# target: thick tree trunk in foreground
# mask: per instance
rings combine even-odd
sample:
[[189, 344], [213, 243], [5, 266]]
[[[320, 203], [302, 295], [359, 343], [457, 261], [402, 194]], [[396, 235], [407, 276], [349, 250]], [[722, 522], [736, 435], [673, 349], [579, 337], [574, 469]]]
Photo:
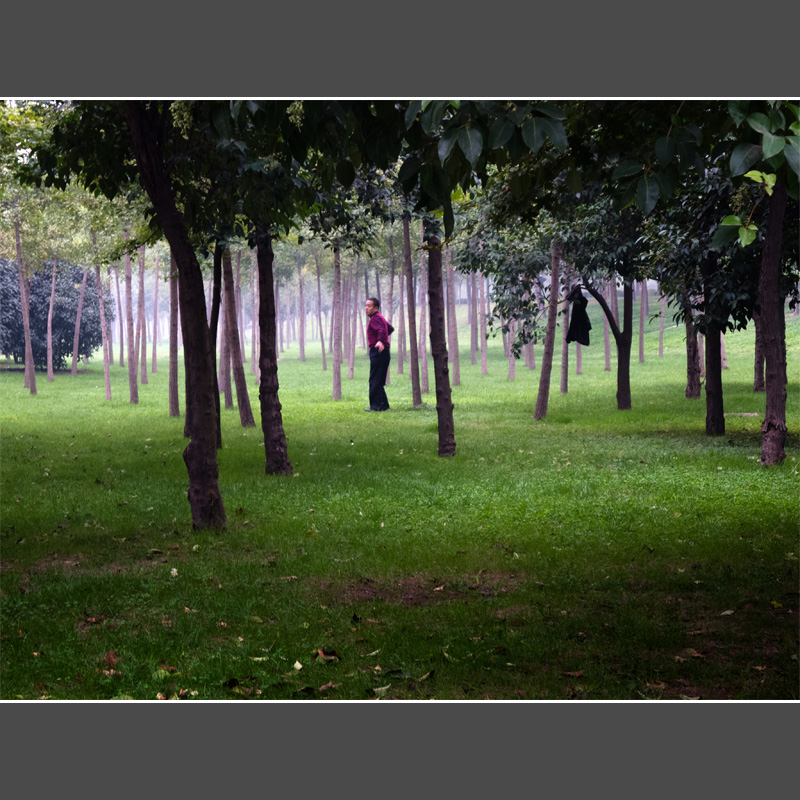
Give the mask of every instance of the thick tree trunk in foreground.
[[53, 265], [51, 287], [47, 325], [47, 378], [48, 382], [54, 382], [53, 357], [52, 326], [55, 294], [57, 263], [57, 258], [53, 257]]
[[709, 326], [705, 335], [706, 367], [705, 392], [706, 396], [706, 434], [710, 436], [721, 436], [725, 434], [725, 426], [723, 400], [720, 337], [719, 329], [714, 326]]
[[550, 297], [548, 307], [548, 319], [546, 329], [538, 394], [534, 415], [534, 420], [540, 420], [546, 417], [549, 399], [550, 383], [554, 350], [558, 308], [559, 277], [560, 273], [561, 247], [555, 239], [552, 244], [551, 263]]
[[180, 410], [178, 384], [178, 324], [179, 320], [178, 303], [178, 280], [177, 267], [174, 256], [171, 251], [169, 284], [170, 288], [169, 300], [170, 305], [169, 350], [169, 416], [174, 417], [180, 417]]
[[435, 236], [428, 238], [428, 287], [430, 314], [430, 337], [435, 379], [437, 416], [438, 420], [438, 456], [443, 457], [454, 456], [456, 449], [454, 430], [453, 407], [448, 367], [443, 286], [442, 281], [442, 262], [441, 241]]
[[786, 419], [786, 402], [785, 345], [783, 333], [785, 322], [782, 296], [779, 289], [780, 273], [780, 256], [783, 222], [787, 200], [787, 191], [784, 176], [779, 173], [773, 192], [769, 199], [769, 213], [762, 251], [762, 261], [759, 279], [758, 300], [761, 316], [761, 330], [765, 361], [766, 410], [762, 428], [762, 443], [761, 462], [764, 467], [781, 463], [786, 457], [784, 447], [787, 434]]
[[700, 371], [697, 334], [694, 328], [688, 296], [686, 296], [684, 300], [687, 315], [685, 320], [686, 340], [687, 382], [685, 393], [686, 399], [695, 399], [699, 398], [701, 394]]
[[208, 326], [205, 314], [205, 301], [202, 274], [183, 219], [176, 206], [165, 167], [160, 145], [162, 126], [165, 122], [156, 104], [130, 101], [124, 103], [124, 110], [131, 133], [140, 175], [177, 261], [185, 364], [188, 388], [192, 398], [191, 440], [183, 454], [189, 478], [188, 495], [194, 528], [226, 528], [226, 514], [219, 488], [217, 454], [217, 417], [215, 399], [215, 372]]
[[82, 312], [85, 295], [85, 291], [88, 274], [88, 268], [84, 268], [76, 316], [76, 322], [74, 331], [71, 368], [71, 376], [77, 376], [78, 351], [80, 338], [80, 328], [82, 316]]
[[282, 407], [278, 395], [279, 389], [276, 344], [276, 323], [275, 300], [273, 285], [273, 267], [274, 255], [271, 242], [271, 235], [265, 230], [259, 228], [257, 249], [259, 284], [259, 327], [261, 340], [259, 361], [260, 375], [260, 385], [259, 396], [260, 401], [262, 429], [264, 436], [266, 474], [290, 475], [294, 470], [288, 458], [288, 452], [281, 411]]
[[765, 362], [763, 335], [761, 329], [761, 315], [755, 311], [753, 317], [755, 329], [754, 377], [753, 392], [765, 392], [764, 372]]
[[410, 240], [410, 217], [407, 213], [403, 215], [404, 263], [406, 275], [407, 297], [407, 314], [409, 337], [409, 361], [412, 391], [412, 406], [416, 407], [422, 404], [419, 369], [418, 348], [416, 325], [416, 313], [413, 282], [413, 273]]
[[225, 307], [225, 334], [228, 344], [228, 351], [234, 379], [241, 425], [245, 427], [256, 426], [249, 398], [244, 371], [238, 330], [235, 297], [234, 283], [230, 251], [226, 249], [223, 254], [223, 272]]

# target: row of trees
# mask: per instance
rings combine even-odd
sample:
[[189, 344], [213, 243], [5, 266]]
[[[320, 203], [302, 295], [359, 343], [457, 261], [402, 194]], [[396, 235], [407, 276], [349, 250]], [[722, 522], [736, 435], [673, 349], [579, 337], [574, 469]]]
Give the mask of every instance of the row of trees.
[[[196, 526], [224, 527], [225, 515], [217, 477], [216, 450], [219, 440], [216, 340], [221, 312], [232, 330], [240, 313], [235, 309], [231, 248], [242, 239], [256, 256], [258, 288], [258, 370], [267, 473], [291, 473], [278, 399], [275, 246], [301, 220], [312, 239], [331, 253], [333, 264], [333, 397], [340, 391], [343, 332], [343, 256], [357, 265], [378, 220], [402, 225], [403, 243], [396, 270], [410, 279], [417, 244], [411, 233], [412, 214], [423, 213], [420, 317], [411, 279], [404, 285], [414, 404], [418, 403], [418, 342], [430, 337], [436, 389], [440, 455], [455, 453], [443, 268], [490, 275], [503, 327], [522, 346], [545, 327], [545, 346], [536, 419], [545, 413], [559, 299], [578, 284], [600, 302], [618, 350], [618, 407], [631, 408], [629, 368], [634, 284], [657, 265], [659, 283], [683, 302], [684, 315], [705, 335], [707, 370], [717, 371], [720, 331], [755, 319], [765, 355], [767, 403], [762, 461], [766, 465], [782, 461], [785, 436], [785, 350], [781, 337], [784, 297], [797, 284], [796, 238], [784, 234], [795, 223], [800, 129], [797, 106], [789, 103], [582, 103], [436, 101], [92, 102], [57, 104], [46, 111], [47, 123], [13, 170], [23, 182], [67, 189], [76, 180], [89, 191], [110, 198], [146, 196], [150, 238], [137, 230], [137, 245], [165, 236], [175, 262], [187, 381], [186, 431], [191, 440], [185, 452], [193, 520]], [[623, 292], [621, 325], [606, 299], [603, 288], [619, 280]], [[213, 259], [213, 290], [209, 314], [200, 262], [205, 252]], [[464, 243], [451, 238], [457, 228], [471, 233]], [[234, 363], [239, 335], [228, 337]], [[708, 378], [707, 396], [717, 392]], [[479, 297], [482, 279], [471, 292]]]

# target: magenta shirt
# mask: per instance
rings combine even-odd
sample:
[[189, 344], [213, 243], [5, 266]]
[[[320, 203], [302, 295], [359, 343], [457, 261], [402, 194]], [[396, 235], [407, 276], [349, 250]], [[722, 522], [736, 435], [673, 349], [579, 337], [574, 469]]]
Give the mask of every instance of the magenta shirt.
[[375, 347], [378, 341], [382, 341], [387, 348], [389, 345], [388, 324], [384, 317], [377, 311], [370, 319], [367, 328], [367, 341], [369, 349]]

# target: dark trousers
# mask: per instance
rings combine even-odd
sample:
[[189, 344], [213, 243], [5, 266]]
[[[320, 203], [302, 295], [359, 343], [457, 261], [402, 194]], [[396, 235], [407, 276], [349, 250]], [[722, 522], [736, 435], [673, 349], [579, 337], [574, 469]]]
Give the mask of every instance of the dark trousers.
[[389, 404], [384, 388], [387, 374], [390, 362], [390, 353], [389, 348], [385, 348], [382, 352], [372, 347], [369, 351], [370, 363], [369, 386], [369, 405], [372, 410], [389, 410]]

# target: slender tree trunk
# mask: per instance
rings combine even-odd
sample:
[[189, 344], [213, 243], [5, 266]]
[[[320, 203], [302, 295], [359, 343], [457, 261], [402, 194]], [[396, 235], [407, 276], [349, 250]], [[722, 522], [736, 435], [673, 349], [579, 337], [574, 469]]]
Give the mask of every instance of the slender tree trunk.
[[623, 321], [624, 326], [617, 341], [618, 350], [617, 410], [630, 410], [632, 406], [631, 401], [630, 376], [630, 365], [631, 345], [633, 325], [632, 321], [633, 295], [633, 281], [624, 283], [623, 294]]
[[706, 378], [705, 382], [706, 404], [706, 434], [710, 436], [721, 436], [725, 434], [725, 427], [721, 370], [720, 332], [716, 326], [709, 326], [705, 337], [706, 359]]
[[554, 350], [557, 319], [561, 249], [560, 244], [554, 239], [552, 244], [551, 261], [550, 295], [548, 309], [548, 319], [546, 328], [544, 348], [537, 401], [534, 414], [534, 420], [540, 420], [546, 417], [548, 407], [550, 383]]
[[644, 346], [644, 334], [647, 306], [647, 288], [646, 281], [640, 281], [640, 306], [639, 329], [639, 363], [645, 363]]
[[158, 299], [159, 277], [159, 271], [160, 265], [159, 260], [159, 256], [156, 252], [155, 261], [154, 294], [153, 327], [151, 372], [155, 374], [157, 371], [157, 345], [159, 337], [158, 322]]
[[33, 359], [30, 320], [30, 302], [29, 281], [24, 277], [21, 243], [19, 216], [15, 208], [15, 238], [20, 296], [20, 303], [23, 320], [23, 328], [25, 345], [24, 388], [29, 388], [30, 394], [37, 395], [35, 368]]
[[784, 446], [787, 435], [786, 416], [786, 370], [784, 328], [784, 298], [780, 291], [780, 257], [783, 221], [787, 202], [787, 190], [784, 176], [780, 171], [773, 192], [768, 201], [769, 205], [767, 224], [762, 249], [762, 259], [759, 279], [758, 298], [761, 316], [761, 329], [765, 362], [766, 409], [762, 429], [762, 442], [761, 463], [764, 467], [780, 464], [786, 457]]
[[223, 254], [223, 271], [225, 310], [225, 337], [228, 343], [227, 349], [236, 387], [237, 402], [241, 425], [245, 427], [256, 426], [249, 398], [241, 353], [236, 310], [234, 279], [231, 258], [229, 249], [224, 249]]
[[705, 359], [704, 358], [705, 350], [704, 341], [705, 337], [702, 333], [698, 333], [698, 355], [700, 374], [701, 379], [706, 377]]
[[434, 235], [428, 239], [428, 284], [429, 303], [431, 315], [430, 336], [433, 361], [436, 392], [436, 403], [438, 423], [438, 456], [443, 457], [455, 456], [456, 446], [454, 431], [453, 407], [449, 376], [445, 321], [444, 298], [442, 279], [442, 256], [440, 240]]
[[333, 400], [342, 400], [341, 379], [342, 355], [343, 304], [340, 255], [339, 246], [334, 245], [334, 269], [333, 320]]
[[215, 241], [213, 264], [213, 275], [210, 288], [211, 294], [209, 321], [209, 341], [210, 345], [213, 371], [214, 398], [217, 420], [217, 449], [221, 449], [222, 445], [221, 432], [221, 412], [219, 395], [220, 391], [217, 369], [217, 347], [220, 315], [222, 305], [221, 301], [222, 287], [222, 248], [219, 241]]
[[[105, 394], [105, 400], [112, 400], [110, 380], [110, 357], [108, 339], [108, 331], [106, 321], [104, 304], [103, 289], [99, 263], [95, 263], [95, 276], [97, 285], [103, 352], [103, 363]], [[93, 250], [96, 259], [97, 257], [96, 235], [93, 228], [91, 231]]]
[[403, 217], [404, 251], [404, 262], [406, 274], [407, 290], [407, 312], [409, 339], [409, 361], [412, 390], [412, 406], [416, 407], [422, 404], [419, 368], [418, 347], [416, 327], [416, 314], [413, 281], [413, 273], [410, 240], [410, 215], [406, 212]]
[[218, 374], [218, 381], [219, 391], [223, 395], [225, 409], [233, 409], [233, 396], [231, 380], [231, 370], [230, 343], [227, 335], [228, 325], [228, 307], [225, 283], [223, 278], [222, 300], [221, 300], [218, 348], [220, 354]]
[[420, 304], [420, 324], [418, 350], [420, 361], [420, 388], [422, 394], [429, 394], [429, 377], [427, 344], [428, 332], [428, 284], [429, 278], [424, 249], [424, 221], [421, 221], [420, 249], [420, 284], [419, 288]]
[[257, 325], [256, 298], [257, 288], [255, 278], [255, 273], [257, 257], [256, 250], [254, 247], [251, 251], [250, 277], [251, 297], [251, 353], [250, 374], [257, 374], [257, 344], [258, 336]]
[[[567, 335], [569, 326], [570, 312], [570, 303], [565, 300], [562, 309], [562, 316], [561, 320], [562, 328], [561, 376], [560, 377], [560, 394], [568, 394], [568, 374], [569, 352], [569, 344], [567, 341]], [[572, 281], [567, 281], [570, 285]]]
[[51, 287], [51, 291], [48, 314], [47, 329], [47, 378], [48, 382], [54, 382], [53, 357], [52, 327], [55, 294], [57, 263], [57, 258], [53, 257], [53, 265]]
[[76, 317], [76, 321], [73, 339], [72, 359], [71, 368], [71, 376], [77, 376], [78, 351], [80, 338], [80, 329], [82, 317], [82, 312], [88, 273], [88, 268], [85, 268], [83, 272]]
[[138, 304], [139, 310], [139, 323], [141, 331], [141, 384], [148, 384], [147, 365], [147, 329], [145, 305], [145, 282], [144, 278], [145, 264], [145, 249], [142, 245], [139, 249], [139, 300]]
[[315, 247], [312, 251], [314, 256], [316, 269], [317, 291], [317, 302], [318, 324], [321, 344], [323, 371], [327, 371], [327, 366], [325, 340], [322, 321], [321, 298], [321, 291], [320, 268], [318, 256]]
[[[604, 371], [611, 371], [611, 355], [609, 329], [609, 320], [604, 312], [603, 317], [604, 343], [604, 355], [605, 359], [604, 364]], [[604, 285], [606, 298], [608, 298], [608, 302], [611, 303], [611, 294], [610, 285], [607, 280]]]
[[[114, 344], [113, 340], [114, 332], [114, 328], [113, 324], [109, 324], [108, 330], [109, 360], [110, 366], [113, 366], [114, 362]], [[112, 276], [111, 267], [106, 267], [106, 274], [109, 280], [108, 281], [109, 289], [111, 289], [111, 282]], [[121, 313], [121, 309], [117, 308], [117, 313]]]
[[169, 416], [174, 417], [180, 417], [180, 410], [178, 384], [178, 325], [179, 321], [178, 302], [178, 276], [177, 265], [173, 254], [170, 250], [170, 270], [169, 285], [170, 289], [169, 300], [170, 304], [169, 329]]
[[298, 279], [298, 328], [299, 362], [305, 362], [306, 323], [305, 299], [304, 294], [304, 284], [302, 270], [302, 266], [299, 249], [297, 250], [295, 256]]
[[118, 269], [114, 267], [114, 272], [116, 289], [119, 324], [119, 367], [125, 367], [125, 326], [124, 328], [126, 315], [121, 300], [119, 281]]
[[485, 308], [485, 304], [488, 300], [488, 291], [485, 291], [485, 279], [481, 271], [478, 273], [479, 287], [479, 304], [480, 310], [479, 314], [480, 318], [479, 326], [481, 359], [481, 374], [485, 376], [488, 372], [487, 357], [487, 314]]
[[272, 248], [272, 236], [264, 228], [258, 228], [259, 301], [259, 326], [261, 339], [260, 358], [260, 390], [259, 394], [261, 409], [262, 428], [264, 436], [266, 474], [290, 475], [294, 471], [289, 460], [285, 434], [282, 421], [281, 406], [278, 395], [279, 385], [275, 341], [276, 328], [275, 309], [275, 299], [273, 291], [273, 268], [274, 256]]
[[348, 379], [352, 380], [354, 376], [355, 350], [357, 335], [357, 325], [360, 307], [357, 288], [360, 265], [360, 258], [357, 257], [355, 271], [352, 275], [351, 281], [353, 289], [352, 306], [349, 310], [349, 323], [351, 326], [351, 334], [348, 343]]
[[238, 248], [236, 256], [235, 289], [237, 329], [239, 333], [239, 339], [241, 359], [243, 365], [246, 352], [246, 330], [241, 287], [241, 260], [242, 252]]
[[[403, 374], [403, 365], [406, 358], [406, 331], [404, 306], [405, 284], [405, 273], [402, 267], [397, 274], [398, 280], [398, 314], [397, 339], [397, 375]], [[393, 241], [390, 237], [390, 248], [393, 255]]]
[[[470, 342], [471, 364], [475, 365], [477, 361], [478, 339], [479, 335], [478, 326], [478, 316], [477, 303], [479, 294], [483, 298], [483, 275], [480, 276], [481, 285], [481, 289], [480, 293], [476, 292], [476, 274], [474, 271], [470, 273], [471, 301], [469, 309], [470, 317]], [[481, 315], [483, 315], [483, 300], [481, 300]], [[481, 342], [481, 351], [483, 354], [484, 342]]]
[[688, 295], [684, 295], [684, 304], [686, 311], [685, 330], [686, 328], [687, 382], [685, 393], [686, 399], [695, 399], [699, 398], [701, 394], [700, 369], [697, 334], [695, 330], [691, 314], [691, 310], [690, 301]]
[[133, 322], [132, 283], [132, 273], [130, 253], [126, 251], [125, 256], [126, 323], [127, 327], [128, 353], [129, 403], [138, 404], [138, 363], [135, 351], [135, 338]]
[[182, 217], [176, 206], [161, 150], [161, 127], [164, 123], [158, 105], [127, 100], [124, 107], [140, 175], [168, 241], [174, 251], [179, 271], [181, 315], [186, 370], [192, 397], [191, 441], [183, 453], [189, 477], [189, 500], [195, 528], [226, 528], [226, 516], [218, 482], [218, 468], [216, 452], [217, 432], [217, 416], [215, 412], [215, 371], [205, 309], [202, 275]]
[[455, 293], [455, 272], [452, 262], [450, 247], [446, 246], [445, 258], [447, 277], [447, 315], [449, 350], [449, 357], [452, 364], [452, 386], [460, 386], [460, 366], [458, 344], [458, 328], [456, 316]]

